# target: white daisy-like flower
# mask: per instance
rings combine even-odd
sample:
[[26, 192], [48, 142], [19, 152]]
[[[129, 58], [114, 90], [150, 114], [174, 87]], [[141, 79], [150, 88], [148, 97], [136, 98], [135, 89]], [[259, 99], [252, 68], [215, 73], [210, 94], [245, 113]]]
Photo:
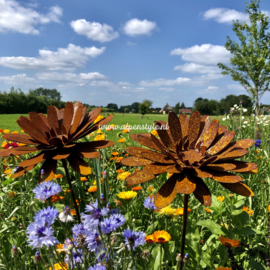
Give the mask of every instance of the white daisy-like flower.
[[71, 213], [71, 208], [69, 206], [65, 206], [63, 209], [63, 211], [58, 215], [60, 216], [58, 216], [61, 221], [64, 222], [72, 222], [74, 219]]
[[245, 108], [243, 108], [243, 112], [247, 112], [247, 109]]

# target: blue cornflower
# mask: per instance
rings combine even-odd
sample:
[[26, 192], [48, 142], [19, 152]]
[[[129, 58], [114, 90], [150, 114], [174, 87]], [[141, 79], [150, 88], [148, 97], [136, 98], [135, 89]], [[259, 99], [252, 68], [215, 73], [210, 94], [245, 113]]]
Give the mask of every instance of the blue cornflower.
[[123, 215], [119, 214], [112, 214], [110, 218], [115, 220], [116, 224], [116, 228], [120, 227], [125, 223], [126, 219]]
[[98, 232], [90, 232], [87, 234], [86, 241], [88, 245], [88, 249], [92, 252], [100, 252], [100, 251], [102, 248], [102, 242], [100, 236]]
[[73, 235], [73, 239], [78, 242], [79, 241], [81, 241], [86, 238], [86, 237], [88, 233], [88, 231], [84, 228], [83, 224], [76, 224], [72, 229]]
[[57, 217], [59, 212], [58, 211], [58, 210], [50, 206], [41, 210], [35, 215], [34, 220], [34, 221], [38, 220], [43, 219], [46, 224], [48, 224], [48, 226], [52, 225]]
[[149, 197], [145, 199], [143, 203], [144, 207], [149, 209], [151, 210], [155, 210], [159, 209], [155, 206], [154, 202], [154, 198], [153, 196], [149, 196]]
[[61, 187], [59, 185], [52, 181], [45, 181], [41, 183], [38, 186], [33, 189], [33, 191], [35, 194], [35, 198], [44, 202], [47, 199], [52, 196], [57, 194], [62, 191]]
[[47, 223], [45, 219], [43, 218], [39, 218], [41, 219], [37, 219], [27, 227], [26, 236], [27, 234], [27, 240], [30, 246], [34, 248], [39, 248], [45, 246], [52, 246], [60, 242], [53, 236], [53, 232], [54, 232], [51, 226], [51, 224]]
[[101, 231], [103, 234], [107, 234], [111, 233], [111, 232], [116, 230], [117, 226], [116, 220], [114, 218], [110, 217], [111, 218], [106, 218], [100, 223]]
[[107, 216], [110, 210], [104, 207], [105, 208], [100, 209], [99, 210], [97, 201], [94, 203], [90, 203], [90, 205], [87, 205], [85, 211], [86, 212], [90, 212], [89, 215], [83, 214], [81, 215], [83, 222], [85, 228], [89, 230], [96, 230], [98, 229], [98, 225], [101, 220], [102, 217]]
[[261, 140], [259, 139], [257, 140], [255, 140], [255, 147], [259, 147], [261, 144]]
[[65, 258], [65, 263], [70, 266], [70, 269], [74, 269], [72, 268], [77, 267], [77, 265], [82, 263], [83, 261], [83, 256], [82, 251], [83, 250], [79, 249], [74, 250], [73, 248], [72, 253], [72, 259], [70, 262], [70, 256], [68, 253]]
[[145, 242], [145, 233], [144, 233], [140, 231], [136, 232], [137, 231], [131, 231], [130, 229], [126, 229], [123, 233], [123, 235], [125, 238], [125, 242], [129, 250], [130, 248], [130, 244], [133, 248], [134, 251], [136, 247], [137, 247], [144, 244]]
[[110, 213], [111, 215], [118, 214], [120, 213], [120, 209], [112, 208], [114, 209], [111, 209]]
[[93, 266], [92, 265], [89, 269], [88, 267], [88, 270], [106, 270], [106, 267], [102, 265], [98, 264]]

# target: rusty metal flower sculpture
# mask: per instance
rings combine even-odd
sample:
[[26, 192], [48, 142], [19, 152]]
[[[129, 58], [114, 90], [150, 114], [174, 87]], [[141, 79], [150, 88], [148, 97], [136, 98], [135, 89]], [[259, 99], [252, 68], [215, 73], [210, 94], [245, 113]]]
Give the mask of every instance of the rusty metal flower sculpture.
[[245, 196], [254, 196], [253, 192], [245, 184], [241, 183], [242, 179], [240, 176], [232, 173], [251, 173], [257, 168], [256, 164], [240, 161], [236, 161], [235, 159], [242, 157], [248, 153], [246, 149], [254, 144], [254, 140], [250, 139], [244, 139], [232, 142], [235, 135], [235, 131], [227, 131], [226, 126], [220, 126], [218, 121], [214, 120], [210, 123], [209, 115], [201, 117], [199, 112], [193, 112], [189, 119], [184, 113], [178, 118], [175, 112], [169, 112], [168, 123], [162, 121], [154, 122], [160, 139], [151, 134], [134, 134], [131, 136], [133, 140], [151, 149], [135, 147], [127, 147], [126, 151], [132, 156], [122, 160], [122, 164], [128, 166], [144, 166], [143, 169], [131, 174], [126, 180], [128, 185], [133, 185], [145, 182], [155, 178], [158, 175], [167, 172], [173, 174], [168, 180], [159, 190], [155, 197], [155, 205], [159, 208], [165, 207], [173, 201], [178, 192], [184, 194], [189, 194], [193, 193], [198, 200], [206, 206], [211, 206], [211, 195], [210, 190], [201, 178], [211, 178], [219, 183], [224, 187], [235, 193]]
[[68, 101], [64, 109], [59, 110], [54, 106], [47, 107], [47, 117], [41, 113], [30, 112], [28, 117], [21, 116], [17, 121], [18, 125], [28, 134], [4, 134], [2, 138], [9, 140], [34, 146], [19, 147], [0, 150], [0, 157], [12, 155], [21, 155], [37, 151], [39, 151], [37, 155], [21, 162], [12, 177], [16, 178], [23, 175], [34, 168], [38, 164], [43, 162], [41, 169], [44, 174], [39, 174], [39, 181], [44, 180], [50, 180], [54, 178], [57, 166], [57, 160], [62, 161], [70, 189], [79, 222], [80, 218], [75, 196], [72, 186], [67, 167], [67, 160], [75, 171], [83, 175], [87, 175], [91, 173], [90, 168], [83, 158], [93, 159], [97, 157], [101, 154], [96, 150], [113, 145], [114, 141], [76, 142], [81, 138], [96, 130], [101, 126], [107, 124], [114, 116], [109, 116], [100, 120], [95, 123], [94, 122], [101, 112], [101, 108], [95, 109], [86, 114], [87, 108], [83, 106], [81, 102], [72, 103]]
[[67, 159], [72, 168], [77, 172], [83, 175], [87, 175], [91, 173], [91, 169], [83, 159], [84, 158], [92, 159], [97, 157], [101, 154], [96, 150], [110, 146], [115, 143], [111, 141], [77, 142], [76, 141], [96, 130], [101, 126], [107, 124], [114, 116], [109, 116], [93, 124], [95, 120], [101, 112], [101, 108], [94, 109], [87, 114], [86, 112], [87, 108], [83, 106], [81, 102], [71, 103], [73, 102], [67, 102], [64, 110], [59, 110], [54, 106], [47, 107], [47, 117], [41, 113], [30, 112], [28, 117], [21, 116], [17, 121], [18, 125], [28, 134], [4, 134], [3, 138], [7, 140], [18, 142], [33, 146], [22, 147], [0, 150], [0, 157], [9, 156], [10, 154], [17, 155], [22, 155], [36, 151], [40, 151], [37, 155], [21, 162], [18, 168], [12, 177], [16, 178], [23, 175], [32, 169], [38, 164], [45, 161], [41, 168], [45, 173], [45, 180], [51, 180], [55, 176], [57, 165], [57, 161]]

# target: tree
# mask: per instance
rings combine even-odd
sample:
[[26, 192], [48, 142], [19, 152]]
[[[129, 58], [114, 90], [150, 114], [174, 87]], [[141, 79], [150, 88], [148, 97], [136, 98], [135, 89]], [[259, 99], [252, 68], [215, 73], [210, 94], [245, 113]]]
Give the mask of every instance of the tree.
[[129, 111], [130, 110], [126, 107], [124, 110], [125, 113], [128, 113]]
[[132, 109], [132, 113], [136, 113], [136, 110], [134, 109]]
[[116, 110], [117, 112], [118, 110], [118, 105], [114, 103], [109, 103], [107, 106], [107, 108]]
[[151, 108], [153, 103], [154, 102], [148, 99], [145, 99], [145, 101], [144, 99], [142, 103], [144, 103], [148, 104], [148, 108]]
[[230, 58], [231, 68], [222, 63], [218, 63], [219, 68], [223, 70], [222, 75], [230, 75], [234, 81], [239, 81], [240, 83], [247, 91], [251, 95], [252, 99], [256, 106], [256, 113], [258, 113], [259, 105], [259, 100], [266, 91], [269, 91], [270, 75], [270, 36], [269, 27], [270, 25], [269, 18], [259, 10], [259, 0], [252, 0], [250, 4], [247, 4], [245, 10], [249, 17], [250, 22], [239, 23], [239, 21], [233, 21], [233, 29], [240, 41], [240, 43], [233, 41], [228, 37], [224, 47], [234, 56]]
[[61, 96], [60, 92], [59, 92], [55, 89], [43, 89], [41, 86], [40, 88], [33, 90], [29, 90], [29, 94], [30, 93], [35, 96], [45, 96], [46, 99], [55, 99], [59, 101], [61, 100]]
[[139, 112], [143, 115], [144, 115], [148, 112], [149, 108], [149, 104], [148, 103], [144, 103], [144, 102], [140, 104], [139, 107]]
[[179, 101], [175, 106], [174, 109], [174, 111], [177, 115], [179, 113], [180, 105]]
[[181, 109], [185, 109], [186, 108], [184, 103], [183, 101], [180, 107]]

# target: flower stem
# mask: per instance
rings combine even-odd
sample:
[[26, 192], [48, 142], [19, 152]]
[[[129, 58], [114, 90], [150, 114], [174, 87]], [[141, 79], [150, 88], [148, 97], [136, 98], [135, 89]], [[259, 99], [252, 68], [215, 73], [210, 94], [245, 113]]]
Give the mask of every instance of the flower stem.
[[[187, 216], [188, 204], [189, 194], [185, 194], [184, 197], [184, 212], [183, 217], [182, 234], [181, 251], [181, 255], [184, 259], [184, 254], [185, 242], [186, 234], [187, 220]], [[183, 259], [179, 265], [179, 270], [182, 270], [184, 265]]]
[[67, 163], [65, 159], [62, 160], [62, 162], [65, 170], [67, 181], [68, 179], [68, 182], [71, 193], [74, 205], [75, 210], [77, 215], [78, 221], [80, 224], [81, 222], [81, 221], [78, 207], [76, 201], [75, 195], [71, 181], [70, 177], [68, 172]]

